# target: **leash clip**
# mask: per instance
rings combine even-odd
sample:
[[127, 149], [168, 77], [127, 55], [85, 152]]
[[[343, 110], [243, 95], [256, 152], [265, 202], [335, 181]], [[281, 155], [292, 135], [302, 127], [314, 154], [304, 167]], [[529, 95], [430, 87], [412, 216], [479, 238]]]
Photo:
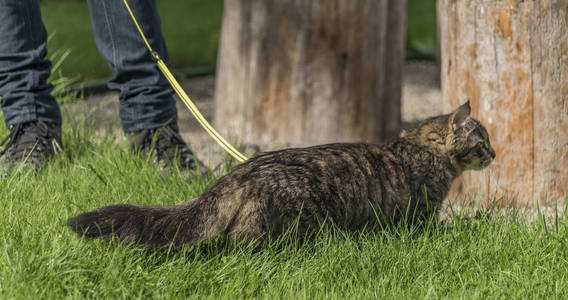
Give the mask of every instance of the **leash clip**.
[[159, 52], [153, 51], [151, 51], [152, 60], [156, 63], [160, 61], [161, 59], [158, 53]]

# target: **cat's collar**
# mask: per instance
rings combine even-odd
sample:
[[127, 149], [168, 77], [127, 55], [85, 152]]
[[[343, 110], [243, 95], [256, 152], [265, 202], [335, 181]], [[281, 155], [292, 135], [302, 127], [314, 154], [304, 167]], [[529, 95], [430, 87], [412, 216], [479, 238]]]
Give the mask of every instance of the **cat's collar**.
[[395, 181], [397, 184], [401, 182], [400, 180], [396, 166], [395, 158], [388, 155], [387, 156], [388, 162], [390, 167], [394, 174]]

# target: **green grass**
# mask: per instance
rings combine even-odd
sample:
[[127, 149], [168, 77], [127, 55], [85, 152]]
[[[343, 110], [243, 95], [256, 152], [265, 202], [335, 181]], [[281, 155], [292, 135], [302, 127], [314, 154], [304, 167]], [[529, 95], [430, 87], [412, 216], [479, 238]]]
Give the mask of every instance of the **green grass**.
[[[302, 299], [391, 298], [568, 298], [568, 222], [564, 218], [546, 227], [542, 222], [528, 223], [512, 215], [501, 217], [482, 213], [475, 219], [459, 218], [444, 229], [434, 223], [421, 230], [398, 227], [365, 235], [323, 234], [310, 243], [302, 245], [287, 244], [279, 247], [268, 247], [256, 253], [243, 246], [228, 246], [220, 240], [200, 247], [188, 247], [180, 251], [148, 251], [141, 247], [118, 247], [117, 243], [80, 239], [65, 226], [66, 219], [79, 213], [106, 205], [121, 203], [168, 205], [186, 201], [199, 195], [215, 178], [209, 176], [187, 179], [175, 171], [165, 176], [149, 161], [137, 159], [128, 152], [126, 142], [116, 143], [113, 138], [97, 136], [85, 116], [74, 116], [74, 120], [66, 119], [63, 132], [65, 152], [57, 155], [53, 162], [37, 174], [29, 172], [14, 174], [0, 180], [0, 299], [53, 298], [221, 298], [298, 298]], [[5, 128], [0, 128], [0, 137], [7, 133]]]
[[408, 0], [407, 18], [406, 53], [407, 58], [428, 59], [436, 59], [438, 56], [437, 31], [436, 14], [436, 0]]
[[[173, 68], [208, 67], [214, 70], [216, 60], [222, 12], [222, 0], [158, 0], [157, 4], [162, 20], [163, 33], [167, 43]], [[42, 4], [42, 16], [50, 37], [53, 36], [48, 43], [48, 49], [67, 49], [71, 51], [62, 71], [69, 76], [80, 76], [80, 80], [87, 80], [110, 77], [111, 73], [105, 61], [99, 53], [95, 44], [87, 5], [85, 1], [51, 1]]]

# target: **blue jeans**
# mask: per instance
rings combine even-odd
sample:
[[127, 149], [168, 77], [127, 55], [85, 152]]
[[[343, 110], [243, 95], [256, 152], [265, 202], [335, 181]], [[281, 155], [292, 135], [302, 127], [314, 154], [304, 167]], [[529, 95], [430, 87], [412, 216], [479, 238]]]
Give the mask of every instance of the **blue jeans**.
[[[150, 55], [126, 9], [121, 0], [88, 0], [95, 41], [99, 50], [114, 74], [108, 84], [109, 88], [119, 90], [120, 94], [119, 110], [122, 127], [125, 132], [129, 132], [160, 127], [169, 121], [177, 120], [177, 112], [171, 89], [152, 60]], [[61, 114], [57, 103], [50, 93], [53, 87], [46, 81], [51, 71], [51, 62], [46, 59], [47, 33], [41, 18], [39, 0], [0, 0], [0, 93], [2, 109], [7, 126], [30, 121], [43, 121], [48, 123], [61, 124]], [[168, 64], [168, 53], [161, 31], [160, 19], [157, 10], [155, 0], [130, 0], [129, 3], [152, 47]]]

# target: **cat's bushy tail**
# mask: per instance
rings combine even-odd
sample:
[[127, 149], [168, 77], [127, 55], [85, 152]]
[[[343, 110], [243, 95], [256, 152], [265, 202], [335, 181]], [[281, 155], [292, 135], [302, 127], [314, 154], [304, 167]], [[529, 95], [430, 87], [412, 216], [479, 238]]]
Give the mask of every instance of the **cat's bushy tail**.
[[161, 246], [173, 242], [176, 244], [191, 242], [191, 228], [192, 222], [183, 216], [184, 205], [165, 207], [155, 207], [128, 205], [112, 205], [82, 214], [68, 220], [67, 225], [80, 235], [90, 238], [110, 238], [114, 236], [119, 238], [124, 244], [137, 243], [146, 244], [152, 246]]

